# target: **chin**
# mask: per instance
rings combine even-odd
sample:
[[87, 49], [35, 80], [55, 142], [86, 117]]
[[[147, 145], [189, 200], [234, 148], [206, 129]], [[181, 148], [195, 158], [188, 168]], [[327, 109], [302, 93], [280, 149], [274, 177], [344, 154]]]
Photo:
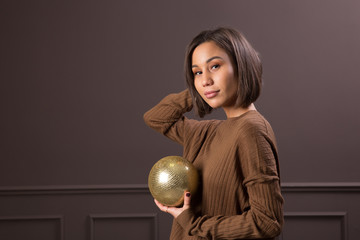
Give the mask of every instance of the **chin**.
[[222, 99], [218, 98], [207, 99], [206, 97], [202, 97], [202, 98], [211, 108], [216, 109], [222, 107], [223, 103]]
[[211, 103], [207, 102], [207, 103], [211, 108], [216, 109], [221, 107], [221, 104], [215, 103]]

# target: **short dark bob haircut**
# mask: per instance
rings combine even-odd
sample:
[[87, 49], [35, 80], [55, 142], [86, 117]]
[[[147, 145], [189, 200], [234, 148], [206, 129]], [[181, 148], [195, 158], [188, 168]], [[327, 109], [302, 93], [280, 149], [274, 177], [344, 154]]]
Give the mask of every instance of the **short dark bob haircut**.
[[230, 28], [221, 27], [216, 29], [203, 31], [196, 36], [188, 45], [186, 51], [184, 69], [186, 82], [192, 96], [196, 113], [202, 118], [213, 110], [201, 97], [197, 91], [194, 84], [194, 75], [192, 71], [192, 56], [196, 47], [205, 42], [212, 41], [225, 51], [231, 59], [238, 84], [236, 105], [240, 107], [246, 108], [252, 103], [256, 101], [260, 94], [262, 85], [262, 63], [256, 51], [241, 33], [234, 29]]

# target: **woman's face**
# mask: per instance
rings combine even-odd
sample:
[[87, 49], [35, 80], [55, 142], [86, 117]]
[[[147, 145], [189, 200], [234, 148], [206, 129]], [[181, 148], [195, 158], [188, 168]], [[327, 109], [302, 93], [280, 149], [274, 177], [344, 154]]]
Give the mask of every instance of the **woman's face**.
[[195, 49], [192, 56], [192, 69], [194, 76], [194, 84], [196, 89], [205, 102], [213, 108], [223, 107], [226, 112], [226, 108], [234, 108], [237, 97], [237, 82], [235, 78], [233, 65], [230, 58], [227, 53], [213, 42], [209, 41], [201, 44], [197, 47]]

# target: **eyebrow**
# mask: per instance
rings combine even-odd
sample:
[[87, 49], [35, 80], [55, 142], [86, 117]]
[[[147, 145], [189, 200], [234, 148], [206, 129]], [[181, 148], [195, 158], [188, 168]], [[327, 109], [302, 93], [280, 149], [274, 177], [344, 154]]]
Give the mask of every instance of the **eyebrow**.
[[[210, 58], [205, 62], [208, 63], [215, 59], [222, 59], [222, 58], [218, 56], [215, 56]], [[197, 67], [199, 66], [197, 65], [192, 65], [192, 68]]]

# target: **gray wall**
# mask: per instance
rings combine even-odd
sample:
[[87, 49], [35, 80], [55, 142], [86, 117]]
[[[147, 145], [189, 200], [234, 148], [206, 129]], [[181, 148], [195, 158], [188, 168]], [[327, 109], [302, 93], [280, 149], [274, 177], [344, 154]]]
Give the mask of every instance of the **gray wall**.
[[[113, 239], [103, 236], [112, 231], [122, 234], [133, 225], [149, 230], [141, 233], [152, 239], [166, 239], [170, 219], [155, 208], [146, 186], [148, 173], [152, 165], [164, 155], [181, 155], [181, 147], [144, 126], [142, 114], [168, 93], [181, 91], [185, 86], [182, 70], [185, 45], [201, 30], [218, 26], [230, 26], [241, 30], [261, 54], [264, 70], [264, 92], [255, 106], [272, 124], [278, 139], [287, 224], [284, 230], [283, 239], [296, 239], [300, 224], [310, 229], [308, 235], [331, 239], [355, 239], [360, 230], [356, 225], [360, 220], [355, 200], [359, 198], [360, 182], [358, 148], [360, 111], [357, 105], [360, 101], [358, 68], [360, 61], [360, 2], [353, 0], [338, 1], [334, 0], [212, 1], [53, 1], [1, 1], [0, 8], [0, 236], [14, 236], [15, 232], [27, 233], [27, 227], [33, 229], [46, 227], [50, 234], [43, 239]], [[330, 227], [335, 233], [328, 233], [332, 238], [321, 235]], [[219, 109], [213, 117], [224, 118], [223, 113]], [[48, 237], [55, 232], [54, 238]]]

